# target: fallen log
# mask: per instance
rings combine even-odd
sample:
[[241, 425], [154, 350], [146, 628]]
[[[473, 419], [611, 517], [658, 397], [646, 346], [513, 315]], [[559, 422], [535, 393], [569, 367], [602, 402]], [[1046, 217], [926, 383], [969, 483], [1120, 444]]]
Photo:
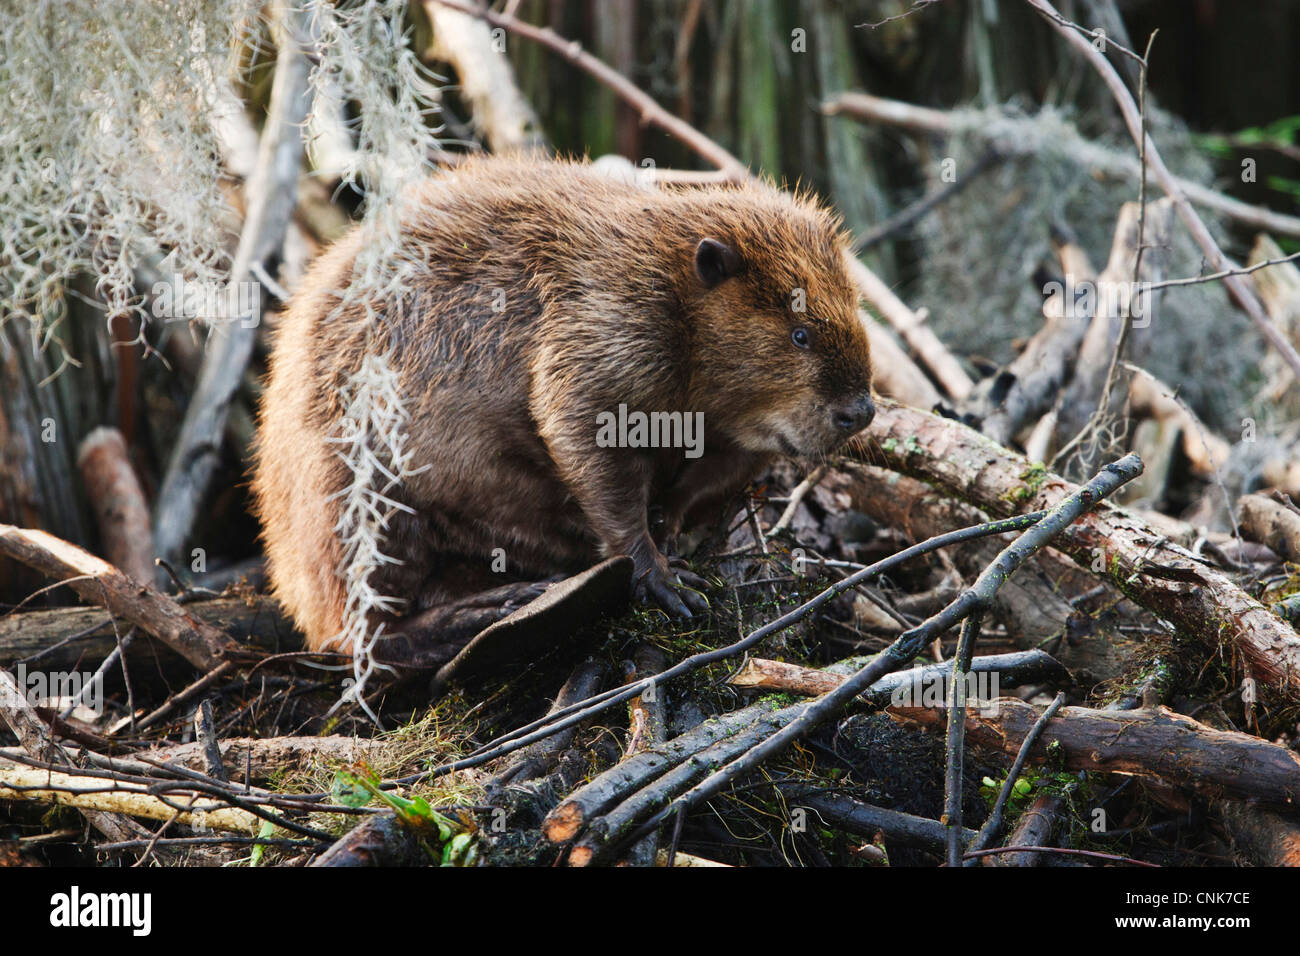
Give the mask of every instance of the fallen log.
[[257, 834], [261, 820], [249, 811], [181, 790], [168, 792], [166, 800], [139, 785], [123, 783], [115, 785], [103, 778], [23, 766], [0, 761], [0, 800], [31, 801], [69, 806], [87, 811], [96, 811], [162, 821], [172, 820], [181, 824], [238, 833]]
[[[1096, 621], [1078, 612], [1069, 602], [1069, 595], [1083, 594], [1095, 585], [1092, 578], [1059, 553], [1046, 548], [1031, 558], [1023, 572], [1006, 582], [993, 598], [992, 616], [1002, 623], [1017, 648], [1045, 647], [1085, 685], [1111, 680], [1123, 673], [1141, 643], [1105, 621]], [[878, 467], [858, 464], [852, 468], [856, 480], [851, 492], [854, 508], [889, 526], [899, 527], [914, 540], [923, 540], [950, 529], [986, 521], [988, 517], [977, 508], [948, 496], [919, 480]], [[969, 578], [977, 576], [1013, 538], [1009, 534], [997, 537], [972, 541], [951, 550], [950, 556], [957, 569]]]
[[42, 531], [0, 524], [0, 551], [56, 581], [65, 582], [85, 600], [98, 604], [156, 637], [203, 672], [240, 655], [240, 646], [224, 633], [191, 614], [169, 597], [147, 584], [133, 581], [112, 565], [72, 544]]
[[[1065, 807], [1065, 799], [1058, 794], [1042, 793], [1037, 796], [1029, 808], [1023, 813], [1005, 846], [1010, 847], [1025, 847], [1048, 846], [1053, 832]], [[1023, 852], [984, 857], [985, 866], [1006, 867], [1020, 866], [1029, 867], [1038, 866], [1042, 861], [1042, 853], [1028, 850]]]
[[1242, 495], [1239, 504], [1239, 519], [1242, 534], [1249, 540], [1266, 545], [1285, 561], [1300, 561], [1300, 514], [1277, 502], [1258, 494]]
[[[1300, 695], [1300, 636], [1283, 620], [1236, 585], [1227, 575], [1199, 560], [1127, 510], [1106, 503], [1082, 515], [1053, 542], [1053, 547], [1069, 555], [1081, 566], [1111, 581], [1124, 595], [1175, 626], [1213, 646], [1226, 643], [1239, 652], [1248, 676], [1293, 697]], [[1002, 447], [963, 424], [882, 400], [871, 431], [857, 441], [856, 453], [872, 464], [882, 460], [893, 470], [924, 480], [998, 517], [1051, 506], [1078, 490], [1074, 485]]]
[[[1213, 798], [1228, 795], [1248, 798], [1271, 806], [1295, 811], [1300, 796], [1300, 754], [1265, 740], [1242, 733], [1217, 730], [1163, 707], [1137, 711], [1107, 711], [1067, 706], [1051, 719], [1039, 741], [1029, 750], [1028, 761], [1039, 765], [1059, 758], [1068, 770], [1120, 773], [1138, 777], [1152, 777], [1170, 785], [1193, 788]], [[1039, 716], [1038, 708], [1011, 698], [998, 699], [996, 707], [966, 713], [966, 738], [971, 744], [1014, 757]], [[946, 712], [936, 708], [890, 706], [886, 711], [896, 720], [939, 730], [945, 727]]]
[[[0, 667], [13, 667], [18, 661], [39, 662], [42, 668], [50, 670], [74, 670], [87, 660], [101, 660], [117, 646], [111, 613], [97, 607], [66, 607], [14, 613], [0, 617]], [[260, 596], [217, 598], [184, 604], [186, 611], [208, 626], [232, 636], [241, 643], [266, 652], [301, 649], [301, 640], [280, 607], [271, 597]], [[137, 640], [125, 651], [128, 662], [156, 658], [156, 645]]]

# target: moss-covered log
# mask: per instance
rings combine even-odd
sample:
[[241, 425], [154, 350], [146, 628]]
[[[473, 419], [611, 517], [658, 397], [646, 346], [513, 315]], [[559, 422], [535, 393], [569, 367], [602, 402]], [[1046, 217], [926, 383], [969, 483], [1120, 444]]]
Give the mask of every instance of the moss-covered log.
[[[1240, 654], [1248, 676], [1297, 698], [1300, 694], [1300, 637], [1290, 625], [1249, 595], [1225, 573], [1199, 559], [1126, 510], [1106, 503], [1084, 514], [1052, 543], [1082, 566], [1112, 581], [1126, 596], [1186, 632], [1213, 645], [1225, 644]], [[1078, 489], [1075, 485], [999, 445], [963, 424], [884, 400], [866, 441], [857, 445], [863, 459], [921, 479], [997, 517], [1051, 507]]]

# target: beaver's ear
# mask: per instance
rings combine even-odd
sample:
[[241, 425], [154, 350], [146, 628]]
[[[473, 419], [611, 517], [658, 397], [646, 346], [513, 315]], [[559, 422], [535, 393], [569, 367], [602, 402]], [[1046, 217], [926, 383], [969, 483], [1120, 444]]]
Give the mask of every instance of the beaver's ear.
[[713, 288], [728, 278], [738, 274], [744, 266], [741, 257], [730, 246], [711, 238], [703, 238], [696, 247], [694, 261], [696, 273], [706, 287]]

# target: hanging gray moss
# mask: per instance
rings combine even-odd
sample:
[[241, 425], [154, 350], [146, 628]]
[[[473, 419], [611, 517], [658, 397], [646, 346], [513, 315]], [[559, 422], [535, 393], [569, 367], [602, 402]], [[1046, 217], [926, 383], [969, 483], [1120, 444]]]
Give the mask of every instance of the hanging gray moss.
[[[931, 189], [940, 187], [941, 159], [952, 158], [959, 178], [993, 145], [1011, 158], [988, 168], [966, 189], [944, 202], [917, 226], [923, 252], [910, 302], [929, 307], [936, 332], [962, 355], [1004, 363], [1014, 356], [1013, 341], [1033, 334], [1042, 324], [1042, 293], [1032, 279], [1040, 262], [1059, 270], [1051, 254], [1048, 231], [1053, 223], [1068, 225], [1099, 271], [1107, 260], [1120, 205], [1137, 199], [1137, 181], [1122, 173], [1136, 166], [1136, 151], [1128, 138], [1085, 140], [1068, 114], [1050, 107], [1029, 116], [1012, 105], [957, 113], [957, 131], [938, 147], [927, 166]], [[1235, 436], [1261, 382], [1257, 370], [1264, 347], [1245, 317], [1231, 308], [1221, 284], [1206, 284], [1165, 291], [1147, 368], [1170, 385], [1213, 427]], [[1149, 110], [1149, 129], [1168, 166], [1176, 175], [1207, 184], [1211, 182], [1210, 162], [1194, 149], [1184, 125], [1169, 115]], [[1202, 273], [1202, 255], [1180, 222], [1175, 219], [1172, 249], [1167, 257], [1167, 278]], [[1225, 242], [1223, 224], [1200, 210], [1213, 234]], [[1158, 185], [1148, 180], [1148, 199], [1163, 195]]]

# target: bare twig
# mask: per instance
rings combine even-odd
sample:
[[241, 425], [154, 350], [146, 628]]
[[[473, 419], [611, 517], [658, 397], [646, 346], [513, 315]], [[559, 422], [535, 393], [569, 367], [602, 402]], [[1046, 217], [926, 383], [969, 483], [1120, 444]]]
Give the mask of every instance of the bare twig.
[[1160, 868], [1157, 864], [1119, 855], [1089, 850], [1043, 846], [1009, 846], [967, 852], [964, 857], [973, 859], [1013, 852], [1037, 852], [1090, 858], [1109, 862], [1122, 863], [1141, 868]]
[[1097, 408], [1081, 430], [1056, 453], [1051, 462], [1052, 467], [1068, 459], [1069, 454], [1099, 428], [1109, 416], [1111, 399], [1125, 349], [1133, 327], [1133, 299], [1138, 293], [1145, 244], [1147, 173], [1146, 147], [1148, 142], [1145, 105], [1148, 63], [1151, 49], [1158, 31], [1153, 31], [1149, 36], [1145, 54], [1140, 60], [1139, 85], [1139, 115], [1140, 119], [1139, 154], [1140, 169], [1139, 182], [1137, 235], [1130, 294], [1126, 297], [1121, 325], [1107, 371]]
[[978, 179], [979, 175], [1006, 157], [990, 147], [978, 158], [973, 166], [957, 179], [934, 190], [855, 238], [849, 247], [856, 254], [861, 254], [909, 227], [938, 206], [957, 195]]
[[1154, 291], [1166, 288], [1192, 285], [1217, 281], [1233, 276], [1244, 276], [1268, 267], [1300, 260], [1300, 252], [1282, 257], [1270, 259], [1256, 263], [1246, 267], [1226, 269], [1218, 272], [1199, 276], [1159, 281], [1146, 286], [1147, 290]]
[[976, 611], [963, 622], [954, 659], [951, 689], [951, 702], [948, 709], [947, 752], [945, 779], [945, 812], [943, 820], [946, 832], [947, 859], [950, 866], [959, 866], [963, 843], [962, 812], [965, 716], [966, 710], [966, 677], [979, 633], [982, 614]]
[[1060, 29], [1068, 29], [1076, 32], [1083, 37], [1087, 37], [1090, 43], [1100, 40], [1108, 47], [1112, 47], [1139, 64], [1142, 71], [1146, 71], [1150, 50], [1149, 44], [1145, 55], [1140, 55], [1116, 41], [1100, 30], [1091, 30], [1064, 17], [1054, 10], [1038, 10], [1042, 15]]
[[650, 832], [672, 814], [683, 814], [690, 807], [719, 793], [731, 782], [755, 768], [842, 711], [854, 698], [886, 674], [905, 667], [939, 634], [973, 614], [985, 611], [997, 589], [1026, 559], [1046, 545], [1082, 514], [1117, 488], [1141, 474], [1142, 466], [1138, 457], [1131, 455], [1104, 468], [1087, 484], [1061, 502], [1048, 515], [1007, 547], [966, 592], [941, 612], [899, 638], [843, 684], [815, 702], [804, 713], [737, 759], [733, 760], [651, 817], [635, 835]]
[[785, 508], [775, 524], [768, 531], [766, 537], [770, 539], [778, 535], [789, 526], [800, 504], [807, 495], [825, 475], [828, 469], [828, 465], [822, 464], [817, 467], [795, 487], [791, 493]]
[[583, 49], [579, 42], [566, 40], [549, 27], [538, 27], [504, 13], [498, 13], [465, 0], [435, 0], [442, 5], [485, 20], [494, 26], [503, 28], [540, 44], [589, 74], [634, 108], [640, 115], [642, 123], [658, 127], [678, 139], [737, 181], [752, 178], [748, 169], [740, 160], [690, 124], [671, 113], [619, 72]]
[[755, 630], [731, 645], [691, 656], [653, 677], [626, 684], [566, 707], [504, 735], [467, 757], [417, 774], [391, 781], [387, 785], [408, 785], [479, 765], [539, 740], [627, 701], [652, 687], [692, 672], [717, 661], [737, 656], [772, 635], [792, 626], [842, 593], [868, 579], [885, 573], [922, 554], [965, 541], [1030, 528], [1045, 516], [1046, 512], [1036, 512], [1012, 519], [961, 529], [931, 538], [866, 567], [829, 587], [807, 602]]
[[[822, 103], [822, 111], [828, 115], [842, 115], [861, 121], [893, 126], [922, 134], [948, 135], [969, 129], [977, 135], [981, 133], [981, 125], [970, 126], [960, 120], [957, 114], [859, 92], [843, 92]], [[1171, 180], [1190, 202], [1245, 225], [1275, 234], [1300, 236], [1300, 217], [1249, 204], [1190, 180], [1175, 177]], [[1078, 164], [1098, 171], [1108, 176], [1136, 179], [1141, 173], [1135, 158], [1082, 138], [1072, 145], [1069, 154]], [[1038, 120], [1003, 117], [1000, 125], [1007, 130], [1007, 135], [999, 137], [999, 144], [1014, 151], [1019, 143], [1032, 144], [1038, 138], [1027, 133]], [[1020, 147], [1028, 155], [1037, 149], [1037, 145]], [[1025, 134], [1016, 135], [1018, 128], [1024, 128]]]
[[[1025, 0], [1030, 6], [1052, 19], [1057, 31], [1095, 67], [1110, 90], [1135, 141], [1143, 145], [1145, 155], [1144, 166], [1149, 166], [1164, 190], [1173, 201], [1176, 211], [1211, 265], [1218, 270], [1231, 269], [1230, 263], [1199, 216], [1191, 206], [1185, 191], [1168, 170], [1158, 150], [1145, 133], [1138, 108], [1127, 88], [1109, 61], [1078, 32], [1056, 21], [1064, 19], [1047, 0]], [[1262, 335], [1278, 352], [1295, 375], [1300, 379], [1300, 354], [1267, 314], [1257, 298], [1240, 276], [1229, 274], [1222, 279], [1231, 298], [1245, 311]]]
[[966, 848], [966, 855], [983, 849], [998, 836], [1002, 823], [1003, 814], [1015, 784], [1028, 758], [1030, 750], [1041, 736], [1047, 725], [1064, 704], [1064, 694], [1058, 693], [1055, 699], [1046, 709], [1025, 738], [1000, 791], [990, 814], [975, 840]]
[[223, 763], [219, 737], [215, 726], [212, 699], [203, 699], [194, 712], [194, 721], [196, 737], [202, 749], [207, 774], [223, 782], [228, 782], [228, 777]]
[[904, 19], [939, 2], [939, 0], [914, 0], [912, 6], [903, 13], [887, 17], [879, 21], [856, 24], [855, 28], [868, 28], [874, 30], [886, 24]]
[[[153, 711], [133, 724], [137, 730], [146, 728], [171, 712], [182, 703], [191, 699], [218, 681], [234, 672], [236, 665], [228, 661], [220, 664], [188, 686], [177, 693], [170, 696]], [[109, 729], [108, 736], [113, 736], [132, 724], [135, 715], [130, 714], [120, 720]]]

